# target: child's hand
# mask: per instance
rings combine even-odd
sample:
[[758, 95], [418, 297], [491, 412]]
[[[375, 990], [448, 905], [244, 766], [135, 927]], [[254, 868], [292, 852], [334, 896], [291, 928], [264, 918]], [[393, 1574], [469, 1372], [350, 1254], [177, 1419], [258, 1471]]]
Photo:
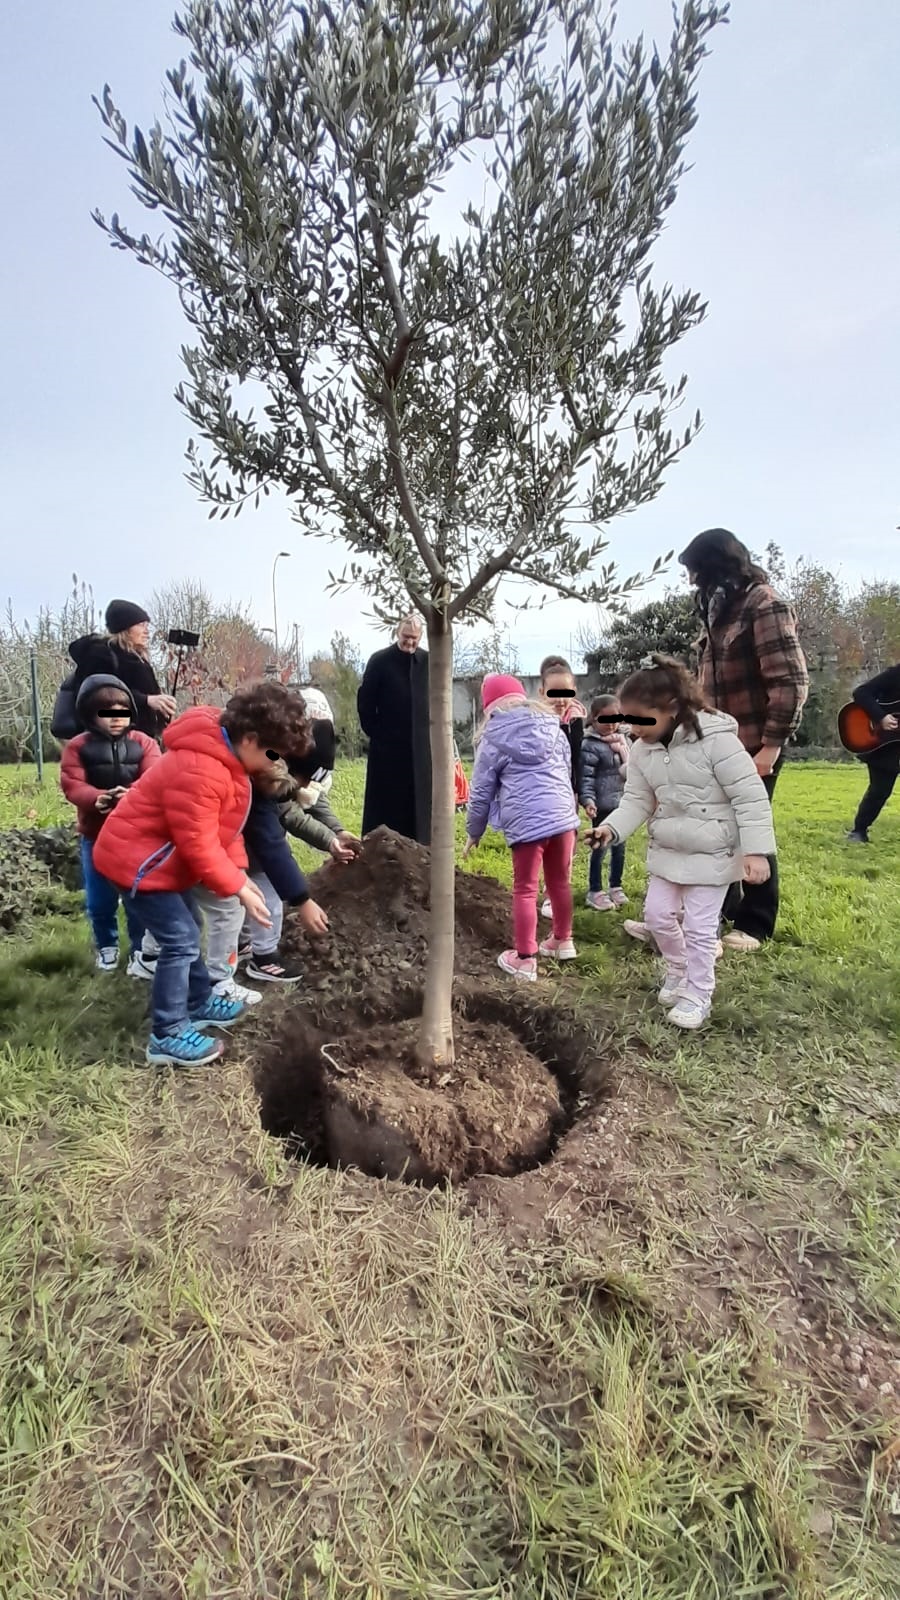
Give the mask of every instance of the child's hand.
[[94, 803], [94, 808], [100, 812], [105, 813], [111, 809], [115, 802], [110, 792], [102, 792], [97, 797]]
[[744, 857], [743, 866], [743, 881], [753, 884], [762, 884], [770, 879], [771, 871], [769, 861], [765, 856], [757, 855], [749, 855]]
[[362, 849], [361, 842], [348, 834], [344, 833], [335, 836], [329, 848], [329, 852], [334, 860], [341, 864], [348, 864], [360, 854]]
[[263, 927], [271, 929], [272, 921], [264, 896], [257, 886], [248, 878], [238, 894], [238, 899], [253, 920]]
[[462, 853], [462, 859], [466, 860], [477, 847], [478, 842], [471, 837], [467, 837]]
[[594, 802], [590, 801], [584, 804], [584, 809], [587, 816], [592, 819], [596, 817], [597, 813], [597, 808]]
[[308, 900], [299, 907], [296, 914], [298, 921], [306, 934], [312, 937], [321, 937], [327, 933], [329, 926], [328, 917], [321, 907], [312, 900]]
[[612, 830], [604, 825], [590, 831], [588, 835], [588, 839], [591, 849], [604, 848], [612, 843], [614, 838]]

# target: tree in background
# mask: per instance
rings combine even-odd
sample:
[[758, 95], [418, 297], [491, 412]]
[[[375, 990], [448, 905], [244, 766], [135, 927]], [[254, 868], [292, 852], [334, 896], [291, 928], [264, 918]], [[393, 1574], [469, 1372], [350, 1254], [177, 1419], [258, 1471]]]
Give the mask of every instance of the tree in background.
[[[671, 48], [662, 57], [640, 39], [616, 49], [613, 18], [601, 19], [597, 0], [348, 0], [334, 12], [325, 0], [190, 0], [174, 20], [190, 59], [171, 70], [165, 121], [131, 134], [107, 87], [97, 103], [112, 147], [124, 160], [135, 196], [166, 226], [158, 239], [96, 214], [113, 243], [172, 281], [193, 332], [178, 397], [199, 439], [188, 446], [192, 480], [214, 515], [237, 514], [278, 484], [291, 496], [301, 531], [343, 537], [353, 555], [337, 584], [356, 582], [372, 595], [381, 619], [394, 621], [412, 606], [424, 616], [429, 644], [434, 792], [428, 966], [419, 1052], [423, 1062], [451, 1062], [455, 871], [452, 724], [452, 628], [462, 617], [490, 620], [501, 578], [604, 605], [633, 591], [639, 579], [617, 585], [610, 565], [594, 569], [608, 545], [601, 531], [614, 517], [652, 499], [698, 423], [671, 429], [687, 381], [666, 379], [671, 350], [705, 315], [699, 296], [651, 284], [649, 259], [685, 169], [685, 145], [696, 120], [696, 80], [711, 32], [728, 7], [699, 0], [676, 6]], [[430, 213], [461, 164], [476, 159], [483, 168], [475, 185], [483, 200], [440, 228]]]
[[490, 673], [518, 673], [520, 669], [519, 653], [509, 629], [494, 628], [490, 633], [480, 638], [464, 642], [457, 637], [454, 642], [453, 659], [454, 676], [460, 678], [481, 678]]
[[610, 617], [599, 611], [594, 625], [580, 630], [577, 640], [588, 670], [605, 683], [613, 683], [637, 669], [642, 658], [652, 651], [658, 651], [675, 657], [690, 666], [695, 658], [694, 643], [700, 631], [700, 622], [692, 595], [670, 591], [662, 598], [619, 616]]
[[30, 660], [33, 651], [36, 659], [39, 707], [43, 726], [45, 747], [53, 748], [48, 731], [56, 694], [60, 684], [74, 667], [67, 650], [71, 641], [96, 630], [98, 623], [93, 591], [73, 573], [71, 592], [58, 611], [48, 604], [40, 608], [35, 622], [17, 619], [9, 601], [4, 618], [0, 618], [0, 760], [35, 759], [36, 745], [31, 689]]
[[[200, 634], [200, 647], [185, 654], [178, 680], [178, 698], [180, 706], [191, 704], [224, 704], [240, 683], [263, 676], [272, 661], [272, 646], [245, 607], [215, 602], [201, 581], [181, 578], [165, 585], [153, 593], [149, 605], [153, 626], [153, 650], [167, 685], [173, 684], [178, 658], [177, 650], [166, 643], [168, 633], [175, 628]], [[282, 676], [290, 677], [290, 663], [282, 662]]]
[[357, 714], [357, 692], [362, 678], [364, 663], [360, 650], [343, 634], [337, 631], [332, 638], [329, 652], [314, 655], [309, 662], [309, 678], [311, 683], [322, 690], [328, 699], [335, 716], [335, 729], [342, 754], [349, 759], [357, 758], [365, 752], [365, 741]]

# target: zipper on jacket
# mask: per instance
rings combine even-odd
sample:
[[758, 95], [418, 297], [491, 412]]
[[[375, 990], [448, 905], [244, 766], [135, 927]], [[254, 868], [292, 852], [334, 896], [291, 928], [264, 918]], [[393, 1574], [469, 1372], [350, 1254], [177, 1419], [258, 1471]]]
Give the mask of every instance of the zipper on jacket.
[[144, 861], [139, 868], [130, 891], [130, 898], [135, 896], [144, 877], [157, 867], [165, 863], [174, 852], [176, 846], [171, 842], [167, 842]]

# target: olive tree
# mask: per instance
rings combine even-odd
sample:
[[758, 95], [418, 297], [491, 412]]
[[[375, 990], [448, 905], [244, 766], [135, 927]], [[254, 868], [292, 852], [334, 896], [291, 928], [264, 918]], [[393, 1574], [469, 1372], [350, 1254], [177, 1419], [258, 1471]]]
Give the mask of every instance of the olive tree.
[[[610, 520], [652, 498], [700, 419], [672, 431], [687, 380], [666, 373], [668, 352], [705, 314], [697, 294], [651, 283], [649, 258], [684, 171], [686, 141], [695, 122], [697, 72], [726, 5], [690, 0], [678, 7], [667, 53], [638, 41], [616, 46], [613, 17], [593, 0], [188, 0], [173, 23], [188, 58], [168, 73], [165, 113], [146, 133], [129, 127], [106, 87], [97, 102], [111, 145], [127, 164], [134, 196], [163, 223], [159, 236], [131, 231], [117, 216], [94, 215], [114, 243], [173, 282], [194, 337], [182, 352], [186, 376], [177, 394], [196, 435], [188, 446], [189, 476], [216, 516], [237, 513], [276, 486], [289, 494], [300, 530], [344, 540], [349, 565], [331, 581], [361, 585], [384, 620], [416, 608], [428, 626], [434, 785], [430, 946], [420, 1050], [425, 1060], [452, 1061], [454, 834], [452, 767], [452, 629], [459, 620], [490, 620], [499, 584], [536, 586], [565, 597], [613, 603], [641, 580], [618, 583], [603, 557]], [[459, 185], [468, 163], [479, 200], [439, 219], [446, 185]]]

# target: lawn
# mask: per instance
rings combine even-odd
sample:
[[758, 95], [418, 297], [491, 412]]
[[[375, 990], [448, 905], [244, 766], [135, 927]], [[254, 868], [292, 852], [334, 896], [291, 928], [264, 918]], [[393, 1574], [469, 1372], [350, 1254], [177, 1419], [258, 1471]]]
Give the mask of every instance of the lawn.
[[[784, 896], [779, 938], [762, 956], [723, 960], [713, 1024], [700, 1036], [674, 1035], [654, 1007], [652, 957], [624, 939], [616, 917], [578, 912], [579, 962], [564, 984], [594, 1022], [615, 1073], [613, 1097], [586, 1110], [549, 1165], [523, 1177], [433, 1191], [290, 1163], [260, 1127], [251, 1080], [237, 1045], [210, 1076], [153, 1076], [139, 1069], [145, 994], [123, 977], [97, 977], [80, 916], [40, 918], [30, 938], [0, 941], [0, 1102], [2, 1106], [0, 1592], [4, 1600], [463, 1600], [895, 1600], [900, 1591], [900, 1051], [900, 811], [887, 812], [868, 851], [842, 842], [863, 778], [859, 767], [788, 766], [776, 802]], [[0, 773], [0, 827], [45, 825], [65, 818], [51, 767], [43, 791], [9, 771]], [[360, 821], [362, 768], [338, 770], [333, 800], [349, 825]], [[509, 881], [508, 855], [492, 841], [469, 864]], [[640, 905], [643, 846], [630, 846], [625, 888]]]

